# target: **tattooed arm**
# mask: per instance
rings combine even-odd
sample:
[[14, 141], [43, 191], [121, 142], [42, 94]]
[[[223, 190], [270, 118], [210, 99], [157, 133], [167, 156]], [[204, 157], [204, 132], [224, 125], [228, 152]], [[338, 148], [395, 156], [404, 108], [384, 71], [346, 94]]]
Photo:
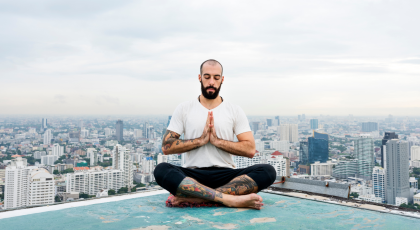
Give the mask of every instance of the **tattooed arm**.
[[205, 127], [204, 128], [202, 136], [198, 138], [190, 140], [180, 140], [180, 134], [177, 133], [169, 130], [168, 129], [164, 135], [162, 142], [162, 152], [166, 155], [172, 154], [183, 153], [200, 147], [208, 143], [210, 138], [209, 136], [210, 126], [210, 112], [209, 112]]
[[253, 135], [251, 131], [243, 133], [237, 135], [238, 142], [234, 142], [225, 140], [218, 138], [214, 127], [214, 120], [212, 112], [210, 115], [210, 128], [211, 126], [210, 135], [210, 142], [215, 146], [229, 153], [234, 155], [247, 157], [249, 158], [253, 158], [255, 154], [255, 141]]

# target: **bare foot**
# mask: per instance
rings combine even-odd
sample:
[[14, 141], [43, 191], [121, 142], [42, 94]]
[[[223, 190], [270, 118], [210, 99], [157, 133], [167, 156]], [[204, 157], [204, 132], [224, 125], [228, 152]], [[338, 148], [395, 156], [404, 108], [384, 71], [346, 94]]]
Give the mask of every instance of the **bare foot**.
[[258, 195], [253, 193], [251, 194], [246, 195], [232, 196], [232, 197], [226, 204], [227, 206], [241, 208], [251, 208], [260, 210], [262, 208], [263, 204], [262, 201], [264, 200]]
[[184, 197], [174, 196], [173, 201], [172, 199], [172, 204], [174, 205], [178, 205], [182, 203], [198, 203], [209, 202], [211, 201], [199, 198], [188, 198]]

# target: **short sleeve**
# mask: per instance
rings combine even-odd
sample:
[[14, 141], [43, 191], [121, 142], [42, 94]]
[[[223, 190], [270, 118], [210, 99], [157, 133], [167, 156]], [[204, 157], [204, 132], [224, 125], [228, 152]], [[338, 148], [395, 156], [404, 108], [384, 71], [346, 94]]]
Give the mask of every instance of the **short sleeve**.
[[177, 133], [181, 136], [184, 132], [183, 106], [181, 103], [175, 110], [170, 121], [170, 123], [166, 130], [169, 130]]
[[244, 111], [238, 106], [236, 108], [236, 117], [234, 126], [234, 130], [235, 135], [239, 135], [239, 134], [251, 131], [247, 117]]

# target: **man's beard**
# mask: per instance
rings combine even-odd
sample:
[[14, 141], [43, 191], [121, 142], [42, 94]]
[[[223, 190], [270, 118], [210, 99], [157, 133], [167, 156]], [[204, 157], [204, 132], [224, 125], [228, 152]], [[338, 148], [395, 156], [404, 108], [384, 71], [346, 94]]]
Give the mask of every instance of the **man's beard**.
[[[201, 87], [202, 95], [207, 99], [216, 99], [218, 96], [222, 84], [218, 87], [220, 88], [216, 88], [212, 86], [207, 86], [209, 87], [204, 88], [204, 86], [201, 80]], [[213, 92], [209, 92], [208, 94], [207, 89], [212, 89], [216, 90]]]

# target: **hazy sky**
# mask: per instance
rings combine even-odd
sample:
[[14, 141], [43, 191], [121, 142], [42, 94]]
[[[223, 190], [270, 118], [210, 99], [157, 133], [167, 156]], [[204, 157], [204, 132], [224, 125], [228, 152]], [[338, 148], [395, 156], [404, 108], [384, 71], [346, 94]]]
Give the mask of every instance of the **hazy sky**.
[[200, 93], [200, 85], [198, 80], [199, 66], [204, 60], [211, 58], [219, 60], [224, 66], [225, 82], [220, 90], [223, 98], [241, 106], [248, 115], [295, 115], [303, 113], [310, 115], [375, 115], [420, 116], [420, 1], [339, 0], [321, 1], [296, 0], [292, 1], [146, 1], [70, 0], [66, 1], [46, 0], [0, 1], [0, 114], [171, 114], [179, 103], [197, 98]]

